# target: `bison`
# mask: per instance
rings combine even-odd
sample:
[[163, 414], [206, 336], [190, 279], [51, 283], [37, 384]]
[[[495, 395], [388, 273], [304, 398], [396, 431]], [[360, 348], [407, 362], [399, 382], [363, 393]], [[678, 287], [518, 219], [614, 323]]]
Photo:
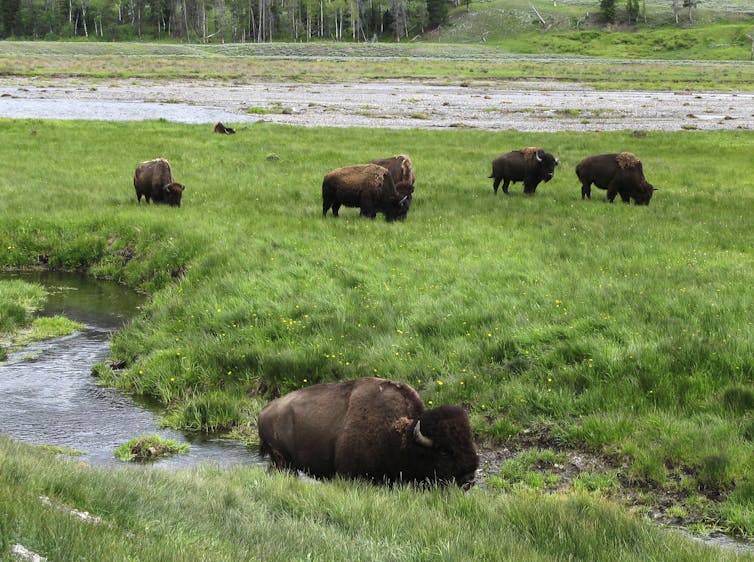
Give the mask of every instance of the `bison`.
[[415, 182], [415, 177], [412, 162], [409, 156], [403, 154], [390, 157], [372, 160], [370, 163], [384, 167], [389, 171], [394, 184], [401, 197], [406, 196], [405, 205], [404, 207], [396, 218], [401, 220], [405, 218], [412, 202]]
[[213, 131], [216, 133], [228, 135], [236, 133], [235, 129], [225, 126], [222, 122], [218, 122], [214, 127]]
[[632, 197], [637, 205], [648, 205], [656, 188], [645, 179], [641, 161], [634, 154], [627, 152], [589, 156], [580, 161], [576, 167], [576, 173], [582, 185], [581, 189], [582, 199], [591, 198], [591, 183], [595, 184], [599, 188], [607, 190], [607, 200], [612, 203], [617, 195], [620, 195], [622, 202], [629, 203]]
[[492, 173], [488, 178], [494, 178], [493, 189], [496, 195], [501, 181], [503, 181], [503, 192], [507, 195], [510, 182], [524, 181], [524, 194], [534, 194], [540, 182], [549, 182], [553, 177], [558, 161], [554, 156], [537, 147], [526, 147], [519, 150], [515, 150], [501, 155], [492, 162]]
[[322, 187], [323, 209], [323, 217], [332, 207], [332, 215], [337, 217], [340, 206], [359, 207], [361, 216], [375, 218], [378, 212], [382, 212], [387, 220], [393, 220], [405, 218], [409, 203], [409, 197], [413, 191], [413, 187], [401, 182], [399, 192], [387, 168], [374, 164], [369, 164], [337, 168], [327, 173], [324, 177]]
[[274, 468], [300, 470], [316, 477], [328, 478], [336, 476], [369, 480], [376, 483], [423, 482], [445, 485], [453, 483], [466, 488], [472, 484], [479, 460], [472, 438], [468, 414], [459, 406], [443, 406], [427, 411], [417, 392], [407, 384], [384, 379], [367, 377], [345, 382], [320, 384], [295, 391], [272, 401], [259, 413], [258, 422], [261, 454], [270, 456]]
[[139, 163], [135, 171], [133, 181], [138, 202], [139, 204], [143, 195], [148, 204], [152, 199], [155, 203], [166, 203], [172, 206], [180, 206], [182, 196], [185, 186], [174, 181], [169, 162], [164, 159], [156, 159]]

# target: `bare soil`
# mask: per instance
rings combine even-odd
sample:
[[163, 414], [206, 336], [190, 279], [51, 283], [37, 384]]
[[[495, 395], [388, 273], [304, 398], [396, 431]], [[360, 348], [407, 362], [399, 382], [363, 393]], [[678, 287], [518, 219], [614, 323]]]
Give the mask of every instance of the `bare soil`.
[[118, 120], [162, 119], [188, 123], [212, 123], [221, 121], [236, 125], [261, 121], [302, 126], [362, 127], [438, 129], [458, 127], [529, 132], [633, 130], [653, 131], [754, 129], [754, 92], [690, 92], [598, 91], [576, 84], [541, 82], [503, 84], [481, 83], [450, 85], [410, 81], [377, 81], [343, 84], [273, 83], [216, 83], [204, 81], [184, 81], [86, 80], [74, 78], [44, 79], [8, 78], [0, 80], [0, 117]]

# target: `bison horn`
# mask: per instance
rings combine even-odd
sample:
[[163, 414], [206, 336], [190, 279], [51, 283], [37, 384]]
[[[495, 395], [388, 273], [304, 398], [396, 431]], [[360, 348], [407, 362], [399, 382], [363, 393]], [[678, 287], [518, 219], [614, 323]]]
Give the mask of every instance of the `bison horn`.
[[408, 198], [408, 196], [404, 196], [399, 202], [399, 206], [403, 207], [405, 205]]
[[433, 440], [429, 438], [422, 434], [420, 428], [420, 421], [417, 421], [414, 430], [414, 437], [417, 443], [425, 447], [433, 447]]
[[535, 154], [537, 162], [542, 162], [542, 159], [539, 153], [540, 152], [536, 152]]

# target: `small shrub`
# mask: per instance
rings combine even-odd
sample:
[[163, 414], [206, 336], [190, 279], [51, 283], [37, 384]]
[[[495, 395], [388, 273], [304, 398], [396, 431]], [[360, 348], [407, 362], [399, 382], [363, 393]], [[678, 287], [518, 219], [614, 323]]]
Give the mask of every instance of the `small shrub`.
[[179, 453], [187, 453], [189, 449], [189, 444], [181, 444], [169, 439], [164, 439], [157, 435], [152, 435], [132, 439], [116, 448], [114, 452], [116, 457], [125, 462], [145, 462], [157, 460], [160, 458]]
[[698, 479], [700, 486], [709, 491], [721, 491], [731, 484], [732, 478], [732, 464], [728, 455], [724, 453], [720, 453], [706, 456], [702, 460], [698, 475]]

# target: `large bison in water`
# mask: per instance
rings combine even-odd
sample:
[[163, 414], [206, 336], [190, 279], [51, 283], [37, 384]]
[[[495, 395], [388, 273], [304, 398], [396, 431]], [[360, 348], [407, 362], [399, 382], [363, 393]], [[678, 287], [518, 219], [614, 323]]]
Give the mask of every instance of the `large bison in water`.
[[537, 147], [526, 147], [519, 150], [515, 150], [501, 155], [492, 161], [492, 173], [488, 178], [494, 178], [493, 187], [494, 193], [497, 194], [499, 185], [503, 182], [502, 190], [507, 195], [510, 182], [524, 181], [524, 194], [534, 194], [540, 182], [548, 182], [553, 178], [558, 161], [554, 156]]
[[629, 203], [632, 198], [637, 205], [648, 205], [655, 189], [644, 177], [642, 163], [634, 154], [627, 152], [590, 156], [580, 161], [576, 167], [576, 173], [582, 185], [581, 189], [582, 199], [591, 198], [591, 183], [595, 184], [599, 188], [607, 190], [607, 200], [612, 203], [617, 195], [620, 195], [622, 202]]
[[156, 159], [139, 163], [135, 171], [133, 180], [138, 204], [143, 196], [148, 204], [150, 199], [156, 203], [166, 203], [172, 206], [180, 206], [182, 196], [185, 186], [174, 181], [170, 165], [166, 159]]
[[405, 218], [409, 203], [409, 196], [413, 191], [413, 187], [402, 182], [396, 186], [387, 168], [374, 164], [367, 164], [337, 168], [327, 173], [324, 177], [322, 186], [323, 216], [331, 209], [333, 216], [337, 217], [341, 204], [350, 207], [360, 207], [360, 215], [375, 219], [377, 212], [382, 212], [387, 220], [393, 220]]
[[315, 477], [334, 477], [364, 478], [376, 482], [431, 482], [443, 485], [454, 483], [465, 488], [472, 483], [479, 461], [472, 438], [468, 416], [462, 408], [455, 406], [443, 406], [427, 411], [417, 392], [406, 384], [378, 378], [362, 378], [346, 382], [314, 385], [288, 394], [272, 401], [261, 412], [258, 419], [261, 453], [270, 456], [275, 468], [301, 470]]

